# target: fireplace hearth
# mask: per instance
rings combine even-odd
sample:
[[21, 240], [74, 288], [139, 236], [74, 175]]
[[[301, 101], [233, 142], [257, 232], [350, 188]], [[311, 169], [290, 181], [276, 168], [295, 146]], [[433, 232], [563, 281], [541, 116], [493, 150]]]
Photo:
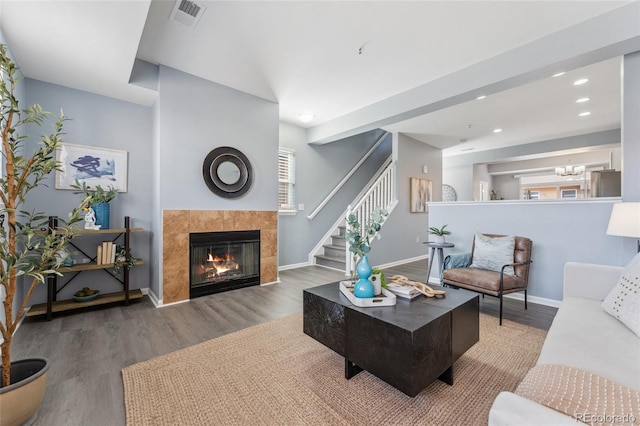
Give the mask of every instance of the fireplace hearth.
[[194, 233], [189, 233], [190, 247], [190, 297], [192, 298], [206, 295], [260, 284], [260, 231], [255, 229], [250, 231], [234, 231]]

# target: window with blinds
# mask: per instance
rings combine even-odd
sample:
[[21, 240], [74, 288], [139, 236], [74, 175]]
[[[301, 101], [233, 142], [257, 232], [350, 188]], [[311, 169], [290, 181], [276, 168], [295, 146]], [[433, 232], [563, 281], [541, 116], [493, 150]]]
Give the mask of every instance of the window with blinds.
[[289, 149], [279, 148], [279, 199], [278, 203], [280, 212], [295, 212], [295, 151]]

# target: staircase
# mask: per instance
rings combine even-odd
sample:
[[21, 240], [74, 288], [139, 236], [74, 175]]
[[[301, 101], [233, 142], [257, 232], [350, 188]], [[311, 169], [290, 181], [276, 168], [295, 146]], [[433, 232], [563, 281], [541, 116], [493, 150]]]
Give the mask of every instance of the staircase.
[[323, 238], [323, 243], [320, 249], [313, 256], [314, 264], [344, 271], [349, 276], [353, 267], [353, 258], [347, 247], [346, 242], [343, 237], [346, 231], [346, 214], [355, 214], [359, 221], [363, 226], [370, 216], [371, 212], [377, 207], [381, 207], [391, 213], [397, 203], [397, 198], [395, 194], [395, 164], [390, 158], [376, 175], [377, 176], [345, 211], [331, 229], [330, 233]]
[[331, 240], [329, 244], [324, 244], [322, 247], [324, 253], [315, 255], [315, 262], [316, 264], [340, 270], [346, 271], [346, 265], [345, 261], [347, 249], [346, 242], [343, 237], [346, 230], [346, 226], [340, 224], [337, 228], [337, 235], [330, 235]]

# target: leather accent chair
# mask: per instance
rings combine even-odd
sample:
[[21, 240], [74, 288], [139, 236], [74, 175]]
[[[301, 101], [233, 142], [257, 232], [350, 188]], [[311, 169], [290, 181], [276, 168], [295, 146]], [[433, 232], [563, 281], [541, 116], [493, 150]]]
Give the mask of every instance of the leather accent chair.
[[[499, 322], [502, 326], [503, 295], [520, 291], [524, 291], [524, 297], [525, 309], [527, 309], [527, 293], [528, 279], [531, 260], [532, 241], [527, 237], [515, 236], [514, 263], [501, 266], [500, 272], [476, 268], [469, 266], [451, 269], [445, 269], [443, 273], [443, 284], [453, 287], [457, 287], [500, 298]], [[504, 274], [506, 266], [513, 266], [515, 275]], [[503, 235], [483, 234], [492, 238], [505, 236]], [[471, 256], [472, 260], [475, 247], [475, 236]]]

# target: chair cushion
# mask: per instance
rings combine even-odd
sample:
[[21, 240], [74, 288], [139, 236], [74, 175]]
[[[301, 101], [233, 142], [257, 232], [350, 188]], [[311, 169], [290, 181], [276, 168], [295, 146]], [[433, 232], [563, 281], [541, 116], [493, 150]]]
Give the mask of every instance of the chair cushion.
[[[490, 237], [483, 234], [476, 234], [475, 236], [471, 267], [500, 272], [502, 267], [505, 265], [514, 263], [515, 236], [494, 237]], [[514, 275], [515, 273], [513, 267], [510, 266], [504, 269], [505, 274]]]
[[616, 285], [605, 298], [601, 305], [604, 311], [616, 318], [640, 337], [640, 253], [638, 253], [627, 266], [621, 275]]
[[[443, 274], [444, 282], [451, 285], [469, 289], [494, 295], [499, 295], [500, 281], [500, 274], [497, 272], [471, 267], [445, 270]], [[516, 276], [504, 274], [503, 291], [510, 292], [518, 289], [522, 289], [526, 288], [526, 281]]]

